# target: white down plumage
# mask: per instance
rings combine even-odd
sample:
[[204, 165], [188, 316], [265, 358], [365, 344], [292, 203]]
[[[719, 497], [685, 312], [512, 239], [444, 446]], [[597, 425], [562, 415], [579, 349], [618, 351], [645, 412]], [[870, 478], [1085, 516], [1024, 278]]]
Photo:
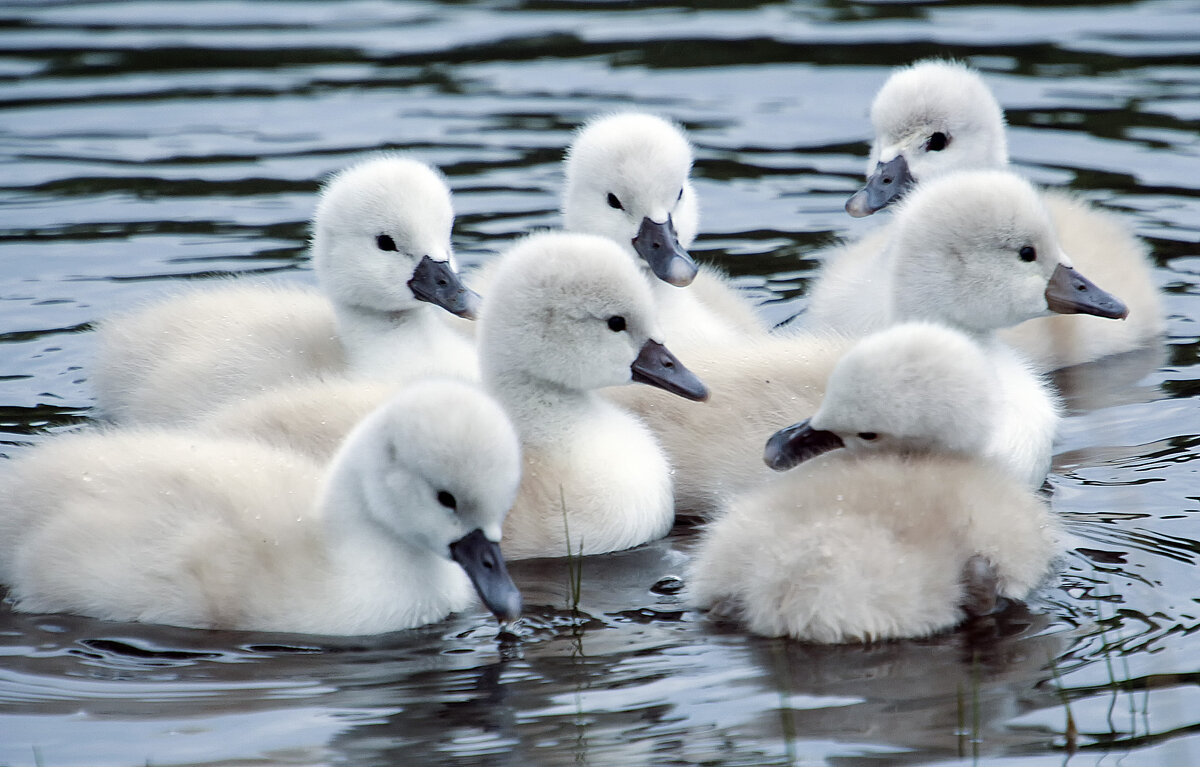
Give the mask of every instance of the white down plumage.
[[1023, 599], [1047, 576], [1058, 549], [1059, 527], [1043, 500], [984, 455], [993, 423], [1001, 417], [987, 353], [964, 335], [935, 325], [901, 324], [858, 343], [834, 368], [823, 403], [810, 419], [780, 432], [767, 443], [765, 459], [780, 471], [802, 462], [801, 466], [729, 502], [697, 547], [687, 580], [692, 602], [738, 621], [755, 633], [821, 642], [847, 642], [923, 636], [951, 628], [968, 615], [990, 613], [999, 598]]
[[194, 627], [341, 634], [379, 633], [428, 623], [471, 605], [474, 589], [501, 620], [512, 621], [520, 612], [520, 597], [507, 574], [497, 546], [503, 521], [517, 487], [520, 467], [517, 437], [500, 408], [473, 385], [446, 379], [432, 379], [410, 385], [356, 427], [327, 469], [304, 456], [249, 440], [215, 438], [152, 427], [77, 433], [53, 439], [11, 462], [0, 476], [0, 582], [7, 584], [17, 610], [29, 612], [70, 612], [112, 620], [133, 620]]
[[103, 322], [98, 329], [98, 350], [91, 376], [99, 410], [116, 423], [184, 423], [222, 404], [317, 376], [344, 373], [381, 378], [397, 383], [430, 374], [477, 378], [477, 362], [471, 343], [438, 320], [443, 308], [462, 315], [475, 314], [478, 297], [463, 287], [456, 274], [449, 242], [453, 213], [448, 190], [441, 174], [422, 162], [396, 155], [365, 160], [335, 175], [324, 188], [313, 221], [312, 258], [323, 293], [290, 285], [236, 280], [183, 293]]

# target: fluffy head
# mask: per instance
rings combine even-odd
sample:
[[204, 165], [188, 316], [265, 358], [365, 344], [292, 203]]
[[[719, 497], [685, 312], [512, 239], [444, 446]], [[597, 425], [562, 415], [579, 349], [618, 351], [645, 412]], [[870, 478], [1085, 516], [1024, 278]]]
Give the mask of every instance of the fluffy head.
[[809, 421], [813, 429], [835, 432], [850, 450], [913, 450], [980, 454], [992, 430], [996, 405], [993, 398], [994, 377], [984, 351], [966, 335], [942, 326], [908, 322], [870, 336], [857, 343], [838, 363], [829, 377], [825, 399]]
[[488, 381], [510, 378], [539, 381], [569, 391], [583, 391], [632, 381], [631, 365], [648, 339], [662, 339], [657, 328], [650, 290], [632, 262], [613, 241], [594, 235], [559, 232], [537, 233], [517, 243], [501, 257], [483, 304], [479, 344], [483, 374]]
[[325, 184], [312, 222], [312, 250], [314, 266], [321, 285], [334, 303], [383, 312], [401, 311], [419, 305], [407, 283], [424, 255], [454, 267], [450, 240], [453, 212], [449, 190], [441, 172], [415, 159], [390, 155], [365, 160], [336, 174]]
[[910, 174], [919, 182], [952, 170], [960, 169], [1005, 167], [1008, 161], [1003, 111], [977, 72], [960, 63], [940, 60], [924, 60], [894, 72], [875, 96], [870, 114], [875, 134], [867, 169], [869, 176], [879, 162], [887, 162], [903, 154]]
[[686, 249], [695, 236], [698, 224], [697, 200], [688, 179], [692, 164], [692, 149], [681, 128], [661, 118], [644, 113], [622, 113], [594, 119], [582, 127], [568, 151], [565, 161], [565, 181], [562, 211], [565, 230], [605, 236], [620, 244], [630, 256], [634, 254], [631, 243], [645, 217], [660, 224], [671, 217], [680, 245]]
[[382, 531], [450, 558], [450, 544], [478, 528], [492, 541], [500, 540], [502, 523], [514, 499], [520, 476], [520, 449], [516, 433], [500, 406], [474, 385], [450, 379], [426, 379], [403, 388], [400, 393], [361, 422], [346, 439], [333, 464], [326, 492], [335, 507], [326, 511], [333, 515], [355, 506]]
[[1058, 264], [1072, 265], [1060, 246], [1050, 216], [1033, 185], [1008, 171], [959, 171], [918, 185], [901, 204], [896, 214], [891, 243], [893, 251], [893, 313], [897, 320], [928, 319], [982, 335], [1050, 312], [1044, 292]]

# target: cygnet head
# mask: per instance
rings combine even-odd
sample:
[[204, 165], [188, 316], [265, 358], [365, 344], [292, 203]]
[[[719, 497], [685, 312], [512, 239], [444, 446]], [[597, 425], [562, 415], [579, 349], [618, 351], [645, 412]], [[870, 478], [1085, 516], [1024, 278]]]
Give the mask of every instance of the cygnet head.
[[898, 207], [889, 245], [893, 252], [892, 307], [896, 320], [931, 320], [981, 335], [1050, 313], [1083, 313], [1110, 318], [1123, 318], [1127, 312], [1123, 303], [1076, 272], [1061, 248], [1049, 214], [1032, 184], [1007, 170], [958, 171], [921, 184]]
[[774, 469], [782, 471], [830, 450], [954, 453], [968, 455], [981, 454], [993, 426], [995, 407], [991, 367], [982, 348], [965, 335], [945, 327], [926, 323], [901, 324], [864, 338], [840, 359], [830, 376], [821, 406], [811, 418], [777, 432], [767, 442], [763, 460]]
[[372, 313], [398, 313], [430, 302], [460, 316], [475, 318], [480, 297], [461, 283], [449, 244], [453, 215], [449, 189], [441, 173], [416, 159], [389, 155], [366, 160], [334, 175], [324, 187], [313, 220], [312, 251], [317, 277], [335, 305]]
[[636, 381], [648, 383], [693, 400], [706, 399], [707, 391], [701, 382], [661, 344], [651, 293], [644, 279], [620, 247], [609, 239], [595, 235], [561, 232], [542, 232], [520, 241], [502, 256], [483, 306], [479, 344], [483, 377], [493, 391], [507, 391], [509, 381], [537, 382], [542, 387], [578, 392]]
[[601, 235], [618, 243], [646, 269], [665, 282], [680, 287], [690, 284], [698, 268], [687, 251], [698, 227], [698, 202], [688, 179], [692, 164], [692, 149], [681, 128], [661, 118], [644, 113], [622, 113], [595, 119], [583, 126], [568, 150], [565, 162], [565, 185], [562, 206], [564, 228], [570, 231]]
[[398, 542], [458, 562], [470, 578], [484, 604], [505, 624], [519, 617], [522, 598], [508, 575], [499, 546], [503, 521], [515, 498], [521, 472], [520, 447], [516, 432], [500, 406], [475, 386], [455, 380], [430, 378], [406, 386], [394, 398], [367, 417], [351, 433], [334, 459], [326, 489], [327, 513], [356, 513]]
[[953, 170], [1005, 167], [1008, 163], [1004, 113], [978, 73], [960, 62], [925, 59], [892, 74], [877, 94], [871, 108], [871, 120], [875, 134], [868, 163], [868, 183], [845, 204], [847, 212], [856, 217], [869, 215], [899, 198], [914, 184]]

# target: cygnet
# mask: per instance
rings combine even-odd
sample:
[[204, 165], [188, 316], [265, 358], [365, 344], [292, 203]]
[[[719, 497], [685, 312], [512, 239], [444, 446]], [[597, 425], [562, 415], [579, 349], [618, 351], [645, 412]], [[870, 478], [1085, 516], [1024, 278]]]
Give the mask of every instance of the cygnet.
[[408, 386], [354, 429], [327, 469], [306, 457], [249, 440], [221, 439], [152, 427], [83, 432], [54, 438], [13, 461], [0, 477], [0, 577], [18, 611], [69, 612], [110, 620], [141, 621], [191, 627], [352, 635], [386, 632], [429, 623], [470, 606], [475, 592], [502, 622], [518, 618], [521, 601], [498, 548], [503, 521], [519, 484], [519, 439], [499, 406], [472, 385], [448, 379], [431, 379]]
[[477, 379], [477, 360], [471, 343], [438, 319], [446, 311], [472, 318], [478, 310], [478, 296], [461, 284], [455, 269], [449, 238], [453, 215], [449, 191], [441, 174], [420, 160], [386, 154], [363, 161], [335, 175], [325, 186], [313, 219], [311, 253], [322, 294], [304, 287], [237, 280], [177, 295], [102, 323], [98, 330], [96, 360], [91, 376], [101, 414], [118, 423], [170, 424], [187, 422], [220, 404], [321, 375], [348, 373], [400, 382], [431, 374]]
[[693, 158], [690, 142], [678, 126], [651, 114], [629, 112], [602, 116], [582, 126], [566, 154], [562, 211], [565, 230], [602, 235], [620, 244], [627, 255], [640, 266], [654, 297], [665, 339], [672, 347], [688, 347], [767, 332], [747, 299], [718, 270], [698, 267], [687, 250], [697, 233], [699, 214], [697, 197], [689, 179]]
[[505, 525], [503, 549], [508, 558], [601, 553], [628, 548], [667, 534], [674, 517], [670, 469], [655, 438], [636, 418], [598, 396], [595, 390], [639, 381], [693, 401], [707, 398], [706, 387], [663, 346], [649, 287], [621, 248], [606, 237], [548, 231], [521, 240], [502, 256], [491, 281], [479, 323], [480, 364], [484, 385], [507, 411], [521, 438], [524, 469], [519, 493]]
[[1062, 531], [1044, 502], [985, 455], [991, 429], [1000, 415], [989, 355], [965, 335], [937, 325], [901, 324], [860, 341], [833, 369], [823, 403], [812, 417], [771, 437], [765, 449], [765, 461], [778, 470], [804, 465], [733, 500], [705, 531], [686, 576], [692, 602], [738, 622], [754, 633], [828, 643], [919, 637], [953, 628], [968, 616], [992, 613], [1001, 598], [1024, 600], [1050, 574]]

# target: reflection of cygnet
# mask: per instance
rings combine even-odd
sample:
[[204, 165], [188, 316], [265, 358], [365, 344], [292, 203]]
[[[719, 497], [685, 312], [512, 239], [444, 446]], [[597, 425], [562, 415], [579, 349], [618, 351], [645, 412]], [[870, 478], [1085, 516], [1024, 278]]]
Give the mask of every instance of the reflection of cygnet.
[[502, 522], [517, 489], [520, 467], [517, 437], [500, 408], [473, 385], [434, 378], [406, 388], [353, 431], [326, 471], [306, 457], [251, 441], [209, 438], [148, 427], [67, 435], [47, 442], [8, 465], [0, 484], [0, 575], [19, 611], [77, 613], [110, 620], [133, 620], [194, 627], [336, 634], [373, 634], [426, 624], [470, 605], [475, 591], [503, 622], [517, 618], [521, 598], [508, 576], [498, 546]]
[[667, 534], [674, 517], [669, 467], [650, 431], [631, 415], [599, 397], [593, 389], [635, 382], [648, 383], [689, 399], [706, 398], [706, 388], [661, 344], [649, 288], [629, 258], [611, 240], [591, 235], [542, 232], [517, 243], [501, 259], [490, 282], [479, 325], [480, 366], [484, 384], [510, 415], [521, 439], [525, 469], [517, 499], [505, 525], [503, 548], [507, 557], [566, 556], [568, 534], [572, 553], [600, 553], [627, 548]]
[[440, 320], [443, 310], [474, 317], [479, 297], [462, 286], [454, 269], [449, 236], [453, 215], [449, 192], [441, 173], [418, 161], [392, 155], [366, 160], [335, 175], [324, 188], [313, 220], [312, 257], [323, 294], [303, 287], [238, 280], [178, 295], [101, 324], [97, 334], [98, 352], [92, 376], [100, 410], [111, 420], [124, 423], [178, 423], [188, 421], [222, 404], [319, 375], [344, 372], [401, 382], [432, 373], [477, 379], [477, 364], [472, 345]]
[[[878, 93], [870, 110], [874, 133], [866, 186], [847, 202], [847, 211], [862, 217], [889, 205], [918, 184], [957, 170], [1008, 167], [1004, 114], [979, 74], [962, 64], [929, 59], [895, 71]], [[1117, 324], [1082, 314], [1036, 318], [1001, 332], [1000, 337], [1029, 357], [1039, 371], [1055, 369], [1145, 347], [1164, 332], [1165, 320], [1144, 243], [1133, 236], [1117, 215], [1095, 208], [1079, 197], [1053, 190], [1042, 190], [1043, 202], [1049, 211], [1060, 243], [1081, 273], [1117, 294], [1128, 308], [1128, 320]], [[846, 297], [876, 279], [893, 227], [888, 226], [827, 254], [821, 275], [814, 285], [804, 322], [810, 326], [860, 332], [861, 317], [851, 310]]]
[[1043, 501], [983, 454], [998, 413], [988, 356], [967, 337], [943, 327], [906, 323], [862, 340], [835, 366], [824, 400], [812, 418], [775, 434], [767, 443], [765, 460], [778, 471], [804, 464], [736, 500], [706, 530], [691, 565], [688, 583], [695, 603], [736, 619], [754, 633], [823, 642], [846, 642], [922, 636], [953, 627], [967, 615], [991, 612], [999, 596], [1021, 600], [1046, 577], [1057, 550], [1059, 527]]

